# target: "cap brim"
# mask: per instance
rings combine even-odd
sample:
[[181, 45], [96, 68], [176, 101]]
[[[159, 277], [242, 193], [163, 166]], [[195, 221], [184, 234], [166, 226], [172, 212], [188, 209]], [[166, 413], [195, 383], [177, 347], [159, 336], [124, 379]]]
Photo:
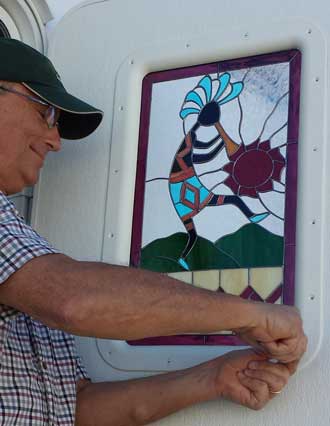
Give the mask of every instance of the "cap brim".
[[59, 121], [59, 133], [62, 138], [74, 140], [86, 137], [96, 130], [103, 118], [103, 112], [95, 108], [63, 90], [57, 88], [35, 83], [25, 82], [22, 84], [45, 101], [61, 110]]

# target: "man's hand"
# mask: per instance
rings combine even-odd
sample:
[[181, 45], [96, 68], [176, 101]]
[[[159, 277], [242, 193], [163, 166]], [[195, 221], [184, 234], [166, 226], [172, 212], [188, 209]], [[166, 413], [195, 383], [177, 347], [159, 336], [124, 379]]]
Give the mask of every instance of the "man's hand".
[[275, 364], [266, 360], [265, 356], [260, 355], [251, 350], [241, 350], [232, 352], [189, 369], [172, 372], [151, 377], [126, 381], [97, 383], [85, 383], [80, 387], [77, 397], [76, 426], [111, 426], [126, 425], [139, 426], [148, 424], [184, 408], [204, 401], [225, 398], [249, 408], [256, 410], [260, 409], [283, 389], [287, 382], [290, 375], [295, 369], [295, 365], [287, 364]]
[[287, 383], [290, 376], [295, 371], [296, 363], [287, 364], [275, 363], [266, 360], [264, 356], [257, 354], [251, 350], [240, 350], [231, 352], [216, 360], [210, 361], [210, 363], [220, 362], [219, 372], [216, 376], [216, 388], [219, 396], [255, 410], [263, 408], [268, 401], [281, 391]]
[[274, 358], [284, 363], [289, 363], [300, 359], [306, 350], [307, 344], [307, 338], [304, 333], [301, 318], [299, 312], [296, 308], [283, 305], [277, 305], [262, 303], [253, 303], [252, 307], [254, 315], [251, 323], [249, 326], [234, 330], [240, 338], [256, 348], [260, 352], [264, 353], [269, 358]]

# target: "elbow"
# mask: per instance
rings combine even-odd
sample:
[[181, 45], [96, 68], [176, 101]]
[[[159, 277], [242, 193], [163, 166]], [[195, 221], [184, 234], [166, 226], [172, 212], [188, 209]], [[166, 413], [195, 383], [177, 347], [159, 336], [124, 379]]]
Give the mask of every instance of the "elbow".
[[76, 295], [65, 294], [65, 297], [61, 297], [55, 298], [51, 304], [48, 304], [39, 310], [38, 314], [36, 315], [36, 319], [38, 319], [46, 325], [54, 329], [58, 329], [71, 334], [76, 334], [76, 332], [78, 325], [82, 319], [79, 313], [79, 302]]
[[75, 296], [75, 298], [69, 299], [59, 308], [59, 315], [58, 319], [60, 322], [58, 325], [60, 329], [69, 333], [74, 334], [79, 334], [78, 331], [79, 324], [82, 324], [82, 319], [79, 315], [78, 303]]
[[48, 305], [47, 311], [42, 310], [37, 313], [33, 316], [38, 320], [46, 325], [51, 328], [61, 330], [70, 333], [74, 334], [75, 320], [75, 312], [72, 301], [66, 300], [65, 302], [61, 300], [58, 304], [54, 304], [50, 310]]
[[62, 320], [61, 328], [66, 331], [72, 334], [84, 336], [89, 336], [90, 334], [91, 321], [93, 317], [92, 307], [92, 303], [86, 298], [81, 294], [75, 296], [68, 300], [62, 308], [61, 322]]

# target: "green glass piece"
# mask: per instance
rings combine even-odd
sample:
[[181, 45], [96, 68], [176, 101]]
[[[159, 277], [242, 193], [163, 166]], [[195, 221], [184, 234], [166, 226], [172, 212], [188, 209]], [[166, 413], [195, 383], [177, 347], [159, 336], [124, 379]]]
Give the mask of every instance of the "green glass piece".
[[[283, 237], [278, 236], [255, 224], [247, 224], [234, 233], [221, 238], [214, 244], [205, 238], [199, 237], [186, 260], [190, 271], [199, 270], [262, 267], [283, 266]], [[140, 266], [145, 269], [161, 272], [178, 272], [184, 269], [179, 263], [179, 259], [187, 241], [187, 234], [183, 233], [177, 233], [168, 237], [155, 240], [142, 249]]]
[[[187, 234], [183, 233], [177, 233], [168, 237], [155, 240], [143, 248], [141, 252], [141, 260], [140, 267], [151, 270], [161, 272], [178, 272], [184, 270], [178, 261], [185, 246], [187, 241]], [[191, 271], [196, 270], [234, 268], [240, 267], [240, 265], [223, 251], [218, 249], [212, 242], [199, 236], [196, 242], [186, 261]]]
[[216, 247], [223, 250], [237, 260], [241, 266], [246, 268], [253, 267], [264, 267], [283, 266], [283, 237], [274, 234], [268, 231], [261, 226], [254, 224], [248, 224], [239, 229], [238, 231], [233, 234], [223, 237], [215, 243]]

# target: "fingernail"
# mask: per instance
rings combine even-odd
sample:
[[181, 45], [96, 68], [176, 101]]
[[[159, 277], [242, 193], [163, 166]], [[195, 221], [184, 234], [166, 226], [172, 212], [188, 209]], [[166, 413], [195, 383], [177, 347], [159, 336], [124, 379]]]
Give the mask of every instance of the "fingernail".
[[258, 367], [258, 363], [256, 362], [252, 362], [248, 364], [249, 368], [253, 369], [257, 369]]

